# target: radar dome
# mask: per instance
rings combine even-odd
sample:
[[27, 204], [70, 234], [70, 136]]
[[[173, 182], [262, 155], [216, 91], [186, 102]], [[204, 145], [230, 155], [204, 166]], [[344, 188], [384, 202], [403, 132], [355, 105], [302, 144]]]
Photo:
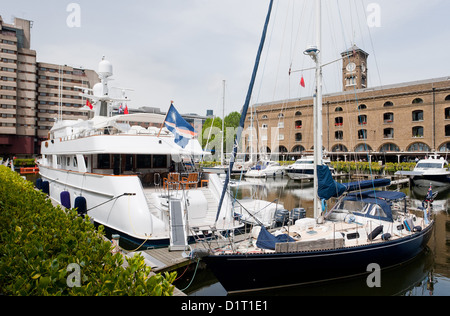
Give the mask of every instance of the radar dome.
[[99, 64], [99, 75], [103, 76], [104, 77], [109, 77], [113, 75], [113, 68], [111, 63], [103, 57], [102, 61]]
[[101, 83], [98, 83], [94, 85], [93, 90], [93, 95], [98, 97], [102, 97], [103, 95], [103, 87]]

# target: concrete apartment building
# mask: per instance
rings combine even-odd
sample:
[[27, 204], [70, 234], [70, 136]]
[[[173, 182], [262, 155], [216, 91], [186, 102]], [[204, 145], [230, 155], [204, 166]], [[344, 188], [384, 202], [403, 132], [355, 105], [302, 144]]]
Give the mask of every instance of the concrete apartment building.
[[[402, 161], [407, 158], [422, 157], [436, 150], [443, 153], [450, 151], [450, 77], [403, 83], [380, 87], [366, 87], [368, 74], [367, 63], [368, 54], [356, 46], [342, 54], [342, 72], [343, 92], [323, 95], [323, 145], [330, 158], [343, 160], [368, 159], [381, 159], [391, 161]], [[313, 97], [309, 97], [254, 105], [253, 114], [253, 125], [259, 140], [253, 140], [253, 148], [258, 148], [260, 152], [278, 153], [290, 159], [299, 157], [306, 152], [313, 149]], [[248, 132], [243, 139], [245, 148], [249, 151], [251, 139]], [[251, 126], [251, 115], [248, 115], [246, 127]]]
[[32, 22], [18, 18], [14, 19], [14, 24], [6, 24], [0, 15], [0, 106], [1, 110], [0, 119], [0, 156], [18, 155], [23, 156], [30, 156], [40, 153], [40, 142], [45, 139], [58, 114], [65, 119], [79, 119], [87, 118], [88, 108], [84, 106], [86, 101], [78, 96], [80, 90], [75, 88], [76, 85], [91, 88], [98, 82], [98, 77], [95, 71], [75, 68], [67, 66], [37, 62], [37, 52], [31, 49], [31, 32]]

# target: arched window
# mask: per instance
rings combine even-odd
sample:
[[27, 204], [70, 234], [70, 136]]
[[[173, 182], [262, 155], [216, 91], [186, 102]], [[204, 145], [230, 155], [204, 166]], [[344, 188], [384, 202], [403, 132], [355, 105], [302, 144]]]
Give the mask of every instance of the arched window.
[[300, 145], [295, 146], [292, 150], [292, 152], [297, 153], [297, 152], [301, 152], [305, 151], [305, 148], [302, 146]]
[[450, 95], [448, 95], [445, 99], [445, 101], [450, 101]]
[[418, 111], [413, 111], [412, 114], [412, 121], [414, 122], [419, 121], [423, 121], [424, 119], [424, 112], [421, 110], [416, 110]]
[[355, 152], [367, 152], [372, 151], [372, 149], [369, 145], [365, 144], [361, 144], [356, 147], [355, 148]]
[[281, 112], [278, 116], [278, 118], [284, 118], [284, 114], [282, 113]]
[[358, 110], [362, 110], [367, 109], [367, 106], [364, 104], [362, 104], [358, 106]]
[[335, 112], [342, 112], [343, 110], [343, 108], [341, 107], [337, 107], [335, 110]]
[[295, 113], [295, 116], [302, 116], [302, 112], [298, 111]]
[[348, 152], [348, 150], [346, 146], [339, 144], [337, 145], [336, 145], [332, 148], [332, 152]]
[[383, 130], [383, 135], [384, 139], [393, 139], [394, 137], [394, 129], [392, 128], [387, 128]]
[[263, 115], [262, 118], [263, 119], [268, 119], [268, 116], [267, 115]]
[[419, 98], [417, 98], [413, 100], [412, 103], [413, 104], [422, 104], [424, 102], [423, 99]]
[[450, 142], [448, 142], [439, 147], [439, 152], [450, 152]]
[[394, 144], [390, 143], [388, 143], [381, 146], [379, 151], [382, 152], [399, 152], [400, 150], [398, 146]]
[[416, 127], [413, 127], [412, 130], [412, 137], [415, 138], [423, 138], [424, 136], [424, 128], [420, 126]]
[[287, 153], [288, 151], [286, 147], [284, 146], [279, 146], [278, 151], [279, 149], [279, 153]]
[[302, 140], [302, 133], [296, 133], [295, 136], [295, 141], [297, 142], [301, 142]]
[[407, 150], [409, 152], [429, 152], [431, 150], [429, 146], [423, 143], [414, 143], [408, 147]]
[[383, 117], [384, 121], [385, 124], [389, 124], [394, 122], [394, 113], [384, 113]]
[[393, 102], [389, 101], [388, 101], [384, 103], [384, 107], [390, 107], [394, 106]]

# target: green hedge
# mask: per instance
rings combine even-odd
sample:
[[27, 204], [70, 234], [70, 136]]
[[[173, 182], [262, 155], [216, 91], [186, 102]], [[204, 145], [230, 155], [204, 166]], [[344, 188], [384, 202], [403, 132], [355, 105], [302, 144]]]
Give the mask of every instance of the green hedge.
[[[0, 295], [68, 295], [96, 295], [100, 296], [121, 295], [158, 295], [169, 296], [173, 294], [173, 283], [177, 273], [150, 276], [150, 268], [144, 264], [144, 258], [139, 255], [127, 260], [128, 268], [122, 267], [123, 259], [122, 254], [111, 254], [112, 243], [103, 239], [103, 226], [97, 231], [88, 218], [82, 219], [75, 210], [64, 211], [59, 207], [55, 208], [45, 194], [35, 190], [32, 183], [24, 180], [20, 176], [4, 166], [0, 166]], [[80, 273], [73, 275], [76, 270], [70, 268], [74, 263]], [[75, 280], [79, 280], [79, 286], [73, 286]]]

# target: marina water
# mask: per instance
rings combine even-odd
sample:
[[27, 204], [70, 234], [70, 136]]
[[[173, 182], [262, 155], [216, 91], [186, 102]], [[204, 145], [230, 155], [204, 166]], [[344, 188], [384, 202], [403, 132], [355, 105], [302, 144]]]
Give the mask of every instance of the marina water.
[[[363, 277], [309, 285], [257, 292], [256, 295], [279, 296], [323, 295], [327, 296], [342, 295], [378, 295], [389, 296], [393, 295], [416, 296], [450, 296], [450, 187], [438, 194], [433, 204], [436, 223], [434, 231], [426, 251], [411, 261], [399, 266], [380, 272], [380, 287], [368, 287], [368, 275]], [[306, 209], [308, 217], [313, 217], [313, 191], [312, 184], [304, 183], [277, 177], [276, 179], [248, 179], [234, 183], [233, 191], [239, 199], [249, 197], [255, 197], [276, 203], [282, 203], [286, 209], [291, 210], [297, 207], [302, 207]], [[176, 284], [178, 288], [183, 289], [190, 285], [185, 293], [191, 296], [226, 296], [227, 292], [207, 268], [196, 270], [192, 268], [185, 272], [182, 279]], [[428, 188], [411, 187], [408, 183], [402, 186], [391, 186], [389, 190], [400, 190], [408, 195], [410, 206], [415, 207], [420, 206], [426, 195]], [[288, 273], [301, 273], [301, 267], [294, 267], [289, 271], [279, 271], [275, 266], [272, 271], [266, 271], [273, 274]]]

